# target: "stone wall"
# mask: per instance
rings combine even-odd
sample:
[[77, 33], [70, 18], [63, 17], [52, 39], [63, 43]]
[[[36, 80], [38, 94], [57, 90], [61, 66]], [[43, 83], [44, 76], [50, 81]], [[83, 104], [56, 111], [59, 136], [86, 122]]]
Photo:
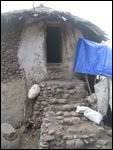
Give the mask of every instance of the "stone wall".
[[12, 18], [9, 22], [8, 18], [2, 18], [1, 31], [1, 122], [6, 122], [10, 123], [15, 127], [20, 126], [23, 120], [24, 116], [24, 104], [26, 96], [26, 90], [25, 86], [24, 73], [22, 68], [20, 67], [17, 56], [19, 43], [20, 41], [20, 37], [22, 29], [22, 25], [18, 20], [15, 22], [14, 23]]
[[12, 81], [14, 79], [21, 79], [23, 75], [23, 73], [18, 62], [17, 54], [18, 52], [18, 48], [20, 40], [21, 31], [22, 29], [22, 25], [14, 23], [8, 22], [7, 23], [3, 20], [2, 24], [1, 25], [1, 81], [5, 83], [8, 82]]

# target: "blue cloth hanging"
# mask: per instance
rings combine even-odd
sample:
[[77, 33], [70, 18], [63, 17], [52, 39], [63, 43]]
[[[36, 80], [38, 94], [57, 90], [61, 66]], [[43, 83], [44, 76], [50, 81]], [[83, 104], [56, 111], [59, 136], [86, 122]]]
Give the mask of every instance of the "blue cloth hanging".
[[96, 75], [100, 75], [108, 77], [112, 77], [112, 48], [102, 43], [98, 43], [91, 41], [85, 39], [79, 38], [76, 49], [76, 53], [74, 65], [73, 70], [75, 72], [83, 73], [88, 74]]

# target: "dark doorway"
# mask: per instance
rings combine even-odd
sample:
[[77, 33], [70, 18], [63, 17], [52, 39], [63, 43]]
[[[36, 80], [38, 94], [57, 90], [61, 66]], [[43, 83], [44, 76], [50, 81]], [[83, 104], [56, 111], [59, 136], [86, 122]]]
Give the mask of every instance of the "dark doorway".
[[47, 47], [47, 63], [61, 63], [62, 61], [61, 45], [61, 31], [60, 27], [47, 27], [47, 35], [46, 39]]

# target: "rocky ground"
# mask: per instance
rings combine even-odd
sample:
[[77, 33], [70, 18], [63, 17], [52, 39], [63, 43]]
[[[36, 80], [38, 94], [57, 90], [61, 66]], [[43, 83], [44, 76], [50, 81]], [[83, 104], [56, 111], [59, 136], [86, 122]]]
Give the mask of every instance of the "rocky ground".
[[30, 130], [29, 129], [26, 133], [22, 133], [22, 137], [20, 147], [19, 149], [35, 149], [39, 148], [39, 135], [34, 133]]

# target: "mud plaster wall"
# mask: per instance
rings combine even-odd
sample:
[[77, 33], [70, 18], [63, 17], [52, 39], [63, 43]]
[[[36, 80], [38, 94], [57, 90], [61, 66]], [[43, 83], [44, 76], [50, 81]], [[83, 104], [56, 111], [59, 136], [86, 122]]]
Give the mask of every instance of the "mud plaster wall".
[[[32, 80], [34, 83], [38, 83], [45, 78], [47, 78], [48, 74], [46, 60], [47, 59], [46, 56], [47, 51], [46, 48], [46, 33], [45, 29], [46, 27], [43, 21], [39, 23], [36, 23], [25, 26], [21, 37], [21, 41], [19, 47], [18, 56], [19, 62], [22, 68], [24, 68], [27, 80], [27, 84], [29, 88], [30, 87], [32, 83]], [[74, 28], [67, 24], [65, 24], [62, 30], [62, 42], [61, 40], [62, 46], [62, 63], [60, 67], [63, 72], [64, 72], [64, 76], [68, 76], [67, 77], [73, 74], [72, 68], [73, 70], [74, 59], [76, 44], [79, 37], [83, 37], [83, 36], [80, 30]], [[30, 82], [31, 79], [31, 84]]]
[[29, 25], [23, 29], [23, 33], [21, 37], [21, 40], [18, 53], [18, 57], [21, 67], [24, 68], [27, 80], [28, 83], [30, 79], [36, 83], [41, 81], [44, 77], [46, 73], [45, 58], [45, 40], [44, 36], [43, 23], [40, 22], [40, 23]]
[[23, 119], [24, 104], [25, 96], [25, 84], [23, 71], [20, 67], [17, 57], [18, 46], [20, 41], [20, 37], [22, 25], [18, 22], [13, 22], [13, 20], [9, 21], [2, 18], [1, 29], [1, 122], [6, 122], [11, 123], [15, 128], [15, 126], [19, 126]]
[[75, 52], [77, 42], [79, 37], [83, 37], [82, 33], [79, 29], [75, 28], [74, 28], [70, 25], [66, 24], [64, 28], [62, 42], [63, 48], [62, 46], [63, 50], [63, 62], [64, 66], [67, 66], [67, 70], [66, 70], [69, 75], [72, 75], [73, 73], [73, 68], [74, 62], [76, 51]]
[[11, 82], [9, 82], [5, 84], [2, 83], [1, 86], [1, 122], [5, 122], [9, 123], [15, 127], [20, 126], [24, 118], [24, 102], [26, 97], [25, 96], [26, 92], [25, 94], [25, 81], [22, 79], [17, 79], [19, 80], [14, 80]]

